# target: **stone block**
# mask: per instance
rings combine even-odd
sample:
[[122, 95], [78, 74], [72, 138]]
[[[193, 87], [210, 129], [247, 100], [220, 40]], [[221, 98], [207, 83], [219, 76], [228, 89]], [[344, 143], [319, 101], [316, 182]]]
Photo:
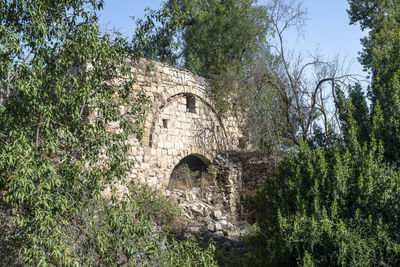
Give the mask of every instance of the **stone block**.
[[164, 73], [168, 75], [170, 75], [170, 68], [166, 67], [164, 67], [163, 70]]
[[151, 176], [147, 178], [147, 181], [148, 185], [152, 186], [156, 186], [158, 181], [157, 177], [153, 176]]
[[222, 219], [222, 212], [219, 210], [214, 210], [213, 214], [216, 219]]
[[215, 225], [214, 230], [217, 232], [222, 230], [222, 226], [219, 222], [215, 222], [214, 225]]
[[215, 226], [214, 222], [210, 221], [207, 225], [207, 230], [211, 231], [212, 232], [216, 231], [215, 230]]
[[164, 161], [161, 161], [161, 168], [163, 169], [167, 169], [168, 167], [168, 162]]

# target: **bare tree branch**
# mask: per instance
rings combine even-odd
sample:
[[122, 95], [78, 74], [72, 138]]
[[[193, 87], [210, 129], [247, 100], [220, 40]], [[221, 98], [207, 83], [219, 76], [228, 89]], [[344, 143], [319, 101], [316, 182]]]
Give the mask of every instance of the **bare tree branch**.
[[[272, 132], [280, 138], [284, 136], [289, 139], [295, 144], [299, 144], [299, 138], [308, 139], [312, 136], [314, 125], [322, 128], [327, 138], [327, 133], [332, 129], [341, 135], [340, 123], [335, 106], [336, 100], [335, 91], [336, 85], [347, 85], [352, 82], [357, 82], [364, 78], [359, 75], [347, 74], [343, 70], [344, 61], [341, 66], [337, 57], [331, 60], [327, 60], [317, 52], [310, 54], [306, 57], [289, 49], [285, 41], [285, 33], [293, 28], [297, 30], [300, 36], [302, 32], [302, 28], [307, 20], [306, 16], [307, 12], [302, 3], [295, 0], [271, 0], [268, 6], [270, 13], [270, 23], [274, 30], [276, 38], [274, 43], [268, 44], [264, 51], [265, 55], [256, 55], [251, 67], [252, 85], [255, 89], [254, 94], [250, 94], [251, 90], [246, 90], [247, 97], [252, 99], [255, 107], [250, 108], [249, 123], [256, 144]], [[266, 100], [269, 104], [261, 103]], [[282, 140], [278, 140], [279, 146]]]

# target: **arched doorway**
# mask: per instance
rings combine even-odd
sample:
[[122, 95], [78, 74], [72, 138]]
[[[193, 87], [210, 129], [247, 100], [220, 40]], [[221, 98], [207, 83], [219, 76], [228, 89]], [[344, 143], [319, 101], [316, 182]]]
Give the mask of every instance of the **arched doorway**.
[[210, 164], [209, 160], [203, 156], [198, 154], [191, 154], [181, 159], [179, 162], [174, 168], [171, 173], [169, 181], [167, 188], [168, 190], [177, 189], [189, 189], [200, 185], [202, 177], [207, 174], [207, 169]]

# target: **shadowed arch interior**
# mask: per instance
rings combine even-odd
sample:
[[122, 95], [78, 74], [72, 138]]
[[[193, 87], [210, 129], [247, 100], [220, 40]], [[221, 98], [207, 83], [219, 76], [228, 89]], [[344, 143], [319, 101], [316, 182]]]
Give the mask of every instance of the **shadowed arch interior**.
[[205, 157], [199, 154], [192, 154], [183, 158], [179, 162], [174, 168], [171, 174], [167, 188], [167, 189], [171, 190], [176, 188], [177, 189], [188, 189], [193, 187], [200, 183], [200, 179], [202, 175], [206, 173], [207, 169], [211, 162]]

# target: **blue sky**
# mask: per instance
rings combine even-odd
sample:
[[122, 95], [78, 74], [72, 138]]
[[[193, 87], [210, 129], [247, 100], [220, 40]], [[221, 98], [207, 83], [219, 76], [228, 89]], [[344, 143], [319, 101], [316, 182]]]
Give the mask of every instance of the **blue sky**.
[[[346, 59], [347, 63], [353, 62], [349, 72], [361, 75], [362, 69], [357, 60], [357, 52], [361, 50], [360, 38], [366, 34], [361, 31], [358, 25], [349, 25], [349, 19], [346, 10], [348, 6], [347, 0], [303, 0], [304, 4], [308, 11], [308, 20], [303, 30], [303, 37], [298, 38], [296, 34], [292, 32], [287, 35], [287, 43], [289, 47], [305, 53], [309, 52], [313, 52], [318, 48], [319, 53], [329, 58], [334, 58], [337, 54], [341, 60]], [[135, 25], [130, 16], [140, 18], [144, 16], [144, 10], [147, 6], [156, 10], [161, 4], [162, 0], [105, 0], [104, 10], [100, 14], [100, 22], [103, 29], [108, 30], [116, 29], [121, 32], [126, 36], [131, 36], [135, 28]], [[258, 2], [263, 4], [263, 1]]]
[[100, 23], [103, 29], [110, 30], [115, 29], [121, 32], [127, 36], [131, 36], [135, 28], [135, 23], [130, 17], [140, 18], [144, 17], [146, 7], [149, 7], [153, 9], [158, 9], [161, 5], [162, 0], [105, 0], [104, 7], [100, 14]]

